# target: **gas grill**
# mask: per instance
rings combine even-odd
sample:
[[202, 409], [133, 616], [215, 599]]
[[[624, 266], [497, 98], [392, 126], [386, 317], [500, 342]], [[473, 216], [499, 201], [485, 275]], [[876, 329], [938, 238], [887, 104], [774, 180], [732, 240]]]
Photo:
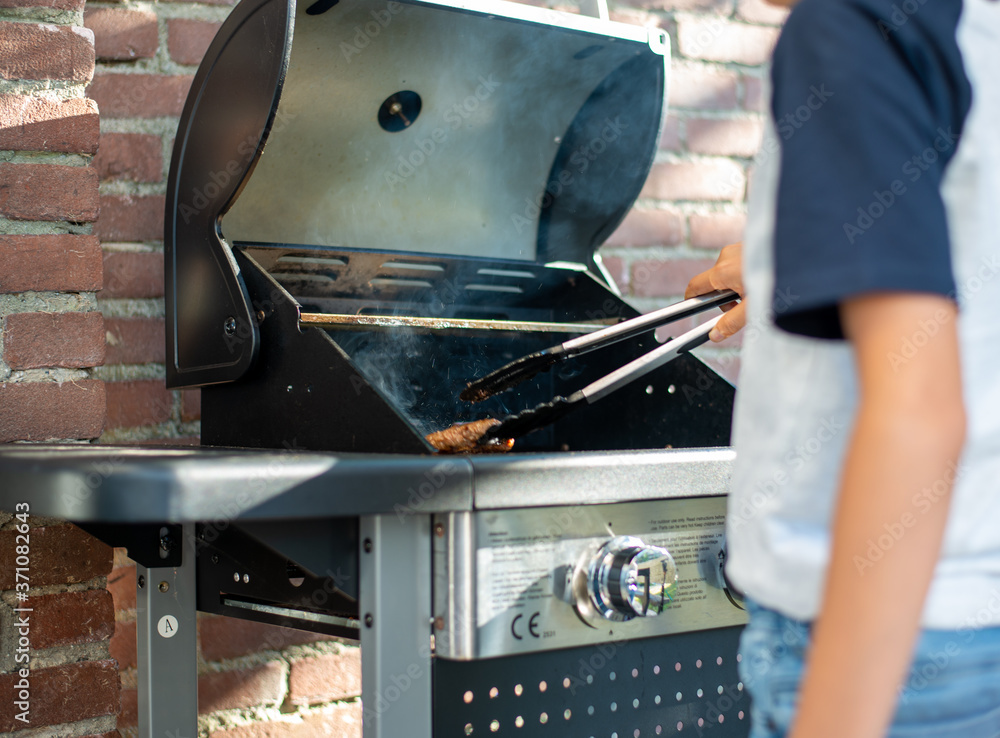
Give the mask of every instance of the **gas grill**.
[[635, 202], [656, 153], [669, 79], [669, 42], [664, 32], [510, 3], [243, 0], [220, 29], [197, 73], [181, 119], [168, 182], [165, 242], [168, 386], [202, 388], [202, 445], [196, 452], [110, 451], [22, 449], [0, 455], [0, 472], [14, 490], [32, 489], [35, 509], [75, 520], [140, 562], [140, 706], [143, 734], [193, 730], [194, 608], [361, 640], [365, 737], [488, 735], [561, 736], [647, 736], [708, 729], [717, 737], [746, 735], [749, 705], [737, 672], [737, 640], [746, 612], [723, 578], [725, 491], [733, 456], [728, 447], [733, 387], [688, 353], [615, 393], [518, 440], [510, 454], [444, 456], [423, 438], [454, 423], [508, 415], [579, 388], [660, 345], [653, 331], [573, 359], [477, 405], [458, 400], [467, 382], [521, 356], [638, 315], [619, 295], [595, 252]]

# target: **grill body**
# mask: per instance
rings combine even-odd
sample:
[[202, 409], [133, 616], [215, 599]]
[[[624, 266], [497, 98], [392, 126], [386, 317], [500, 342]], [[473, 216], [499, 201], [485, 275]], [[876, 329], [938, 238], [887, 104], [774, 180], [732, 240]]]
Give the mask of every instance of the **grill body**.
[[[165, 234], [168, 385], [202, 388], [202, 445], [321, 460], [322, 469], [241, 506], [222, 531], [194, 511], [171, 514], [199, 522], [195, 536], [212, 555], [198, 559], [198, 609], [356, 638], [363, 643], [365, 736], [518, 734], [530, 736], [649, 735], [708, 726], [719, 736], [746, 734], [747, 702], [736, 672], [736, 637], [746, 614], [720, 574], [733, 387], [693, 355], [683, 356], [613, 395], [518, 441], [513, 455], [437, 458], [423, 436], [457, 422], [506, 415], [576, 389], [659, 345], [651, 333], [568, 362], [478, 406], [457, 402], [467, 380], [520, 356], [634, 315], [595, 253], [633, 205], [656, 154], [669, 82], [669, 46], [665, 33], [508, 3], [416, 2], [243, 0], [220, 29], [197, 73], [180, 124], [169, 175]], [[671, 551], [678, 568], [677, 596], [657, 617], [605, 623], [588, 616], [576, 582], [605, 540], [626, 534]]]

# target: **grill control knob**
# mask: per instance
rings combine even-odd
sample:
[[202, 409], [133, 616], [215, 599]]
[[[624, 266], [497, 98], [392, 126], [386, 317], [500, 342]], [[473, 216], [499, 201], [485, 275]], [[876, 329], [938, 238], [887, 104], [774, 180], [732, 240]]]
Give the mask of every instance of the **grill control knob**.
[[652, 617], [666, 609], [675, 595], [678, 577], [675, 563], [670, 553], [664, 548], [645, 544], [641, 539], [631, 536], [619, 536], [607, 542], [590, 561], [586, 572], [589, 603], [600, 616], [611, 621], [625, 621], [637, 617]]

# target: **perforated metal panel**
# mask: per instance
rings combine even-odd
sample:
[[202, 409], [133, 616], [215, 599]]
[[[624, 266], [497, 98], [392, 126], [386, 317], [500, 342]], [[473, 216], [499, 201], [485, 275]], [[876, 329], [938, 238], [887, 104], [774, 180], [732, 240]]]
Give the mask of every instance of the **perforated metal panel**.
[[648, 736], [707, 735], [713, 738], [744, 738], [749, 732], [749, 700], [737, 673], [739, 626], [670, 636], [510, 657], [463, 662], [437, 659], [434, 665], [434, 735], [439, 738], [462, 736], [509, 736], [559, 738], [639, 738]]

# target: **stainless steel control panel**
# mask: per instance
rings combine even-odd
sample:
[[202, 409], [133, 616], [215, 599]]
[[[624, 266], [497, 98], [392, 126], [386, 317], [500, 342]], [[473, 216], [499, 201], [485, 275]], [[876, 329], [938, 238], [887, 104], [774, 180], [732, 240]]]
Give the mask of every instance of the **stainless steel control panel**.
[[746, 623], [746, 616], [738, 597], [728, 591], [720, 571], [724, 545], [725, 495], [623, 503], [450, 513], [434, 517], [434, 603], [436, 655], [446, 658], [471, 659], [635, 639]]

